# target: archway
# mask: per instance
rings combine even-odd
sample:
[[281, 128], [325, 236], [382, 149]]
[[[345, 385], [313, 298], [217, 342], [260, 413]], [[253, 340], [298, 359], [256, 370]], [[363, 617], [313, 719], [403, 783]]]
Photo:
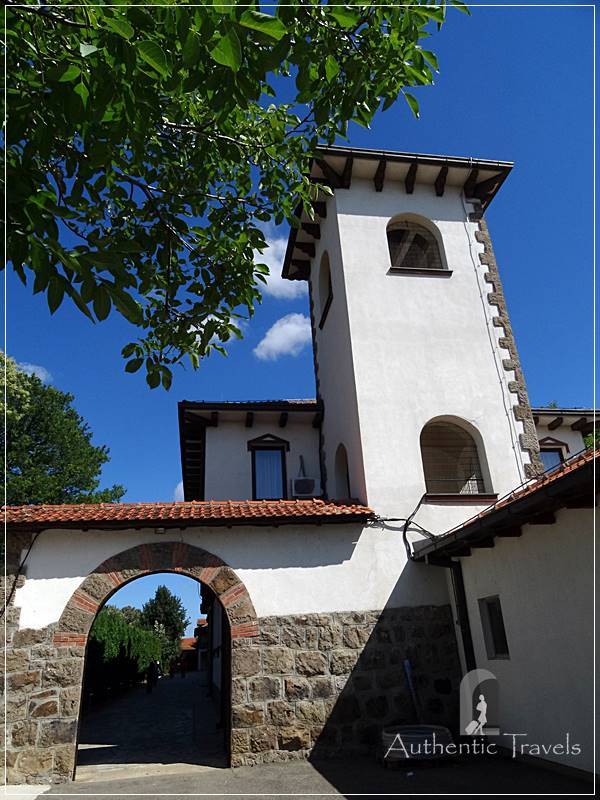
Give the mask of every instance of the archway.
[[53, 639], [56, 648], [80, 655], [78, 659], [68, 659], [71, 663], [71, 674], [68, 682], [72, 685], [73, 717], [60, 730], [62, 755], [62, 771], [64, 777], [73, 777], [75, 770], [87, 638], [97, 613], [120, 588], [140, 577], [154, 573], [179, 573], [195, 579], [210, 591], [223, 610], [229, 634], [228, 643], [230, 650], [235, 647], [236, 657], [229, 673], [229, 685], [222, 688], [227, 705], [226, 733], [227, 757], [231, 754], [231, 689], [240, 655], [258, 634], [258, 623], [252, 602], [244, 585], [234, 571], [220, 559], [207, 551], [181, 542], [160, 542], [140, 545], [124, 551], [100, 564], [82, 583], [69, 600], [59, 620]]

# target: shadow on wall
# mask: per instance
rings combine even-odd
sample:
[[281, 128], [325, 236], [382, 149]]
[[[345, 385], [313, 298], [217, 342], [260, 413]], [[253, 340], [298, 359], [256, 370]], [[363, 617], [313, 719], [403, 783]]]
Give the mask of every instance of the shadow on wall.
[[[382, 612], [353, 612], [331, 615], [327, 628], [320, 630], [319, 647], [326, 656], [335, 699], [324, 699], [326, 723], [312, 729], [313, 748], [310, 758], [320, 773], [334, 784], [340, 772], [326, 760], [339, 756], [367, 755], [375, 759], [383, 728], [387, 726], [420, 723], [446, 726], [455, 734], [458, 730], [459, 689], [461, 674], [453, 617], [450, 605], [397, 606], [397, 598], [407, 598], [403, 574]], [[319, 687], [328, 684], [322, 679], [311, 684], [311, 698], [319, 697]]]
[[[324, 525], [324, 533], [319, 526], [311, 526], [310, 535], [306, 535], [306, 527], [285, 526], [285, 536], [273, 538], [273, 527], [250, 527], [251, 537], [235, 529], [217, 528], [199, 528], [174, 529], [160, 536], [160, 542], [171, 545], [183, 540], [190, 545], [204, 549], [220, 557], [236, 570], [259, 569], [274, 569], [290, 567], [312, 567], [340, 564], [350, 559], [364, 528], [363, 524]], [[33, 547], [27, 563], [27, 580], [78, 577], [90, 574], [101, 562], [122, 551], [126, 541], [128, 548], [145, 544], [154, 547], [158, 540], [152, 529], [141, 531], [115, 531], [114, 536], [104, 531], [42, 531]], [[77, 550], [74, 545], [80, 538], [81, 549]]]

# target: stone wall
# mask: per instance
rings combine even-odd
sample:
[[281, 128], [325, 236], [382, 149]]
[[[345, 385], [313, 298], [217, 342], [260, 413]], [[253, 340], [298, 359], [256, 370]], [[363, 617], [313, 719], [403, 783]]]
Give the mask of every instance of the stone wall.
[[406, 658], [411, 661], [423, 721], [456, 726], [460, 669], [450, 606], [426, 606], [378, 611], [303, 615], [260, 619], [260, 635], [252, 641], [232, 643], [232, 712], [231, 761], [234, 766], [304, 758], [309, 756], [322, 757], [372, 750], [384, 724], [416, 722], [416, 716], [403, 665]]

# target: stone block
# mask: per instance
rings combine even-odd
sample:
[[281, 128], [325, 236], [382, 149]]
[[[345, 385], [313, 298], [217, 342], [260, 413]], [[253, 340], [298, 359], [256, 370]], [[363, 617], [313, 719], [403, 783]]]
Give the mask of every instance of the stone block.
[[80, 687], [75, 687], [63, 688], [60, 692], [60, 715], [66, 717], [76, 716], [78, 714], [81, 694]]
[[267, 703], [267, 716], [270, 722], [277, 726], [281, 726], [293, 724], [295, 721], [295, 708], [293, 703], [281, 700], [278, 700]]
[[6, 673], [19, 672], [27, 671], [29, 663], [29, 650], [21, 650], [9, 649], [6, 655]]
[[233, 650], [232, 657], [232, 677], [257, 675], [260, 671], [260, 653], [258, 649], [244, 648], [238, 648]]
[[292, 673], [294, 670], [294, 655], [292, 651], [284, 647], [272, 647], [263, 649], [263, 673], [271, 675]]
[[277, 699], [281, 697], [281, 680], [277, 678], [265, 676], [251, 678], [248, 682], [248, 695], [250, 701]]
[[371, 633], [371, 628], [368, 626], [354, 626], [352, 627], [345, 627], [343, 634], [343, 643], [345, 647], [353, 649], [362, 649], [369, 640]]
[[235, 585], [240, 583], [238, 578], [234, 572], [228, 567], [223, 567], [218, 570], [210, 582], [211, 587], [218, 595], [222, 594]]
[[77, 727], [76, 719], [67, 721], [61, 720], [54, 720], [41, 724], [38, 745], [41, 747], [47, 747], [60, 744], [74, 743], [76, 739]]
[[74, 770], [76, 750], [74, 745], [63, 745], [54, 749], [54, 767], [53, 772], [55, 777], [67, 779], [71, 778]]
[[23, 629], [15, 632], [12, 642], [13, 648], [29, 647], [29, 646], [45, 642], [50, 638], [51, 632], [48, 628], [43, 628], [41, 629]]
[[17, 759], [16, 768], [21, 774], [27, 777], [29, 783], [31, 779], [49, 776], [53, 765], [53, 754], [51, 750], [35, 749], [28, 749], [20, 752]]
[[293, 726], [280, 729], [278, 732], [278, 745], [281, 750], [293, 750], [291, 751], [301, 750], [310, 747], [310, 730], [304, 728]]
[[310, 693], [310, 683], [304, 678], [295, 677], [285, 678], [285, 695], [287, 699], [292, 700], [304, 699], [309, 697]]
[[20, 747], [35, 746], [37, 737], [38, 727], [38, 723], [28, 720], [14, 723], [11, 731], [10, 740], [13, 747]]
[[49, 717], [58, 716], [58, 703], [56, 698], [45, 699], [31, 701], [29, 705], [29, 716], [32, 718]]
[[232, 755], [237, 754], [246, 753], [249, 749], [249, 731], [245, 730], [233, 729], [231, 735], [231, 749]]
[[232, 724], [233, 728], [245, 728], [258, 726], [264, 724], [264, 712], [261, 705], [248, 703], [248, 704], [233, 705], [232, 710]]
[[310, 626], [306, 628], [305, 646], [307, 649], [311, 649], [316, 650], [319, 646], [319, 629], [314, 626]]
[[247, 686], [245, 678], [232, 678], [231, 699], [232, 705], [244, 703], [247, 701]]
[[83, 663], [81, 659], [60, 659], [53, 661], [49, 661], [43, 670], [42, 683], [43, 687], [57, 687], [76, 686], [81, 684], [83, 669]]
[[32, 691], [40, 686], [41, 672], [38, 670], [35, 671], [31, 671], [9, 674], [7, 681], [9, 690], [17, 690]]
[[259, 635], [257, 638], [259, 643], [267, 646], [280, 644], [280, 628], [275, 625], [267, 625], [261, 624], [259, 630]]
[[343, 630], [341, 626], [334, 624], [332, 624], [319, 628], [319, 641], [318, 645], [320, 650], [330, 650], [342, 645]]
[[291, 625], [282, 627], [281, 632], [281, 644], [290, 648], [300, 649], [304, 648], [306, 639], [306, 630], [305, 626], [300, 626]]
[[267, 727], [250, 730], [250, 750], [254, 753], [259, 753], [275, 749], [277, 745], [277, 737], [274, 729]]
[[307, 676], [322, 675], [327, 673], [327, 659], [322, 653], [315, 651], [306, 651], [297, 653], [296, 658], [296, 670], [299, 675]]
[[311, 689], [311, 697], [317, 699], [331, 698], [336, 691], [331, 678], [324, 676], [319, 676], [311, 679], [310, 683]]
[[330, 669], [332, 674], [339, 675], [351, 673], [354, 668], [359, 655], [356, 651], [350, 650], [334, 650], [331, 654], [331, 658]]
[[317, 700], [301, 700], [296, 703], [296, 718], [302, 722], [311, 725], [325, 722], [325, 713], [323, 703]]

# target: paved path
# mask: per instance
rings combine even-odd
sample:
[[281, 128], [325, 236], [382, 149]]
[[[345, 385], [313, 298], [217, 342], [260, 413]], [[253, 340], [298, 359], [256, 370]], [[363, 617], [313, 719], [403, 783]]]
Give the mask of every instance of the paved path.
[[218, 794], [227, 796], [231, 800], [252, 794], [272, 798], [283, 795], [308, 794], [323, 796], [349, 796], [360, 793], [367, 797], [394, 794], [412, 797], [446, 794], [477, 797], [528, 794], [538, 795], [553, 794], [561, 796], [583, 795], [592, 796], [592, 784], [570, 778], [552, 771], [502, 758], [474, 757], [468, 762], [448, 762], [434, 766], [422, 764], [409, 768], [384, 769], [372, 759], [364, 758], [349, 761], [309, 762], [292, 762], [231, 769], [212, 769], [199, 774], [182, 771], [177, 774], [56, 785], [44, 796], [79, 794], [94, 797], [110, 796], [123, 799], [128, 795], [143, 795], [150, 800], [168, 794], [175, 798], [203, 794]]
[[78, 751], [76, 781], [96, 779], [105, 773], [113, 774], [126, 770], [126, 774], [147, 774], [158, 771], [170, 772], [185, 769], [225, 765], [224, 737], [222, 732], [216, 728], [214, 707], [211, 699], [206, 697], [206, 688], [201, 685], [199, 672], [191, 672], [186, 677], [162, 678], [152, 693], [148, 694], [143, 686], [132, 689], [83, 716]]

